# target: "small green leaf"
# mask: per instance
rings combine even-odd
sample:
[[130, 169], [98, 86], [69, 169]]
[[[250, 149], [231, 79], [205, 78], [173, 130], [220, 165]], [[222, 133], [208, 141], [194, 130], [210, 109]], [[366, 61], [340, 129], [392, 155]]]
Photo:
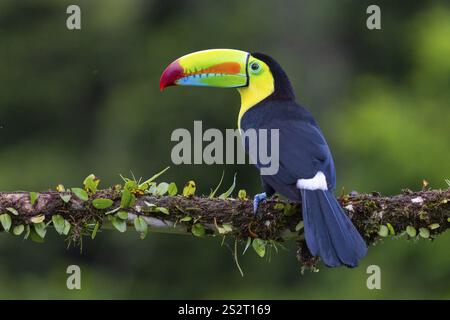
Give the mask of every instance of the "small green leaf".
[[266, 248], [266, 244], [267, 242], [261, 239], [257, 238], [255, 238], [252, 243], [252, 246], [255, 251], [261, 258], [265, 256]]
[[124, 209], [129, 207], [133, 201], [134, 196], [129, 189], [125, 189], [123, 191], [122, 189], [122, 194], [121, 198], [120, 207]]
[[416, 229], [412, 226], [407, 226], [406, 230], [407, 234], [411, 237], [415, 237], [417, 233]]
[[439, 228], [440, 226], [440, 224], [436, 223], [432, 223], [434, 224], [430, 224], [429, 227], [428, 225], [429, 229], [434, 230]]
[[84, 188], [92, 193], [96, 193], [100, 180], [93, 174], [91, 174], [85, 178], [83, 182]]
[[163, 207], [157, 207], [156, 206], [155, 211], [160, 212], [164, 214], [168, 215], [169, 213], [168, 209]]
[[157, 190], [157, 186], [155, 182], [151, 182], [153, 183], [150, 183], [148, 190], [148, 193], [154, 195], [156, 194]]
[[301, 231], [300, 230], [304, 228], [304, 223], [305, 222], [301, 221], [296, 225], [295, 230], [297, 232]]
[[41, 223], [35, 223], [34, 225], [34, 229], [37, 234], [40, 238], [44, 239], [46, 234], [46, 226], [44, 222], [39, 222]]
[[392, 235], [395, 235], [396, 234], [395, 231], [394, 227], [389, 223], [386, 224], [388, 229], [389, 229], [389, 233]]
[[232, 226], [229, 224], [224, 224], [220, 227], [221, 226], [217, 226], [217, 227], [219, 234], [226, 234], [232, 231]]
[[[38, 243], [42, 243], [44, 242], [44, 238], [40, 236], [37, 232], [35, 228], [30, 228], [28, 233], [28, 230], [26, 236], [25, 240], [29, 236], [32, 241]], [[44, 235], [45, 237], [45, 234]]]
[[138, 187], [137, 182], [133, 180], [129, 180], [125, 183], [124, 188], [125, 189], [131, 191], [137, 189]]
[[187, 197], [192, 196], [195, 194], [196, 188], [195, 182], [191, 180], [192, 181], [188, 181], [183, 189], [183, 196]]
[[29, 220], [33, 223], [36, 224], [41, 223], [45, 220], [45, 216], [43, 215], [38, 215], [33, 217]]
[[225, 199], [229, 197], [232, 193], [235, 187], [236, 183], [236, 175], [237, 175], [235, 172], [233, 182], [229, 189], [224, 193], [219, 196], [219, 199]]
[[65, 219], [60, 215], [53, 215], [52, 218], [53, 225], [57, 233], [61, 235], [63, 234], [65, 226]]
[[426, 228], [419, 228], [419, 234], [422, 238], [426, 238], [425, 239], [430, 237], [430, 231]]
[[154, 194], [158, 196], [162, 196], [168, 191], [169, 187], [169, 184], [165, 182], [160, 182], [162, 183], [159, 183], [156, 189], [156, 194]]
[[69, 232], [71, 228], [71, 225], [69, 221], [68, 220], [64, 220], [64, 229], [62, 233], [64, 235], [68, 235]]
[[380, 225], [379, 232], [378, 230], [378, 235], [382, 237], [387, 237], [389, 233], [389, 230], [387, 226], [385, 225]]
[[283, 215], [287, 216], [291, 216], [297, 213], [296, 209], [295, 211], [295, 206], [291, 205], [290, 203], [286, 203], [284, 207]]
[[243, 200], [247, 200], [247, 194], [246, 190], [242, 189], [241, 188], [238, 192], [238, 199]]
[[117, 214], [117, 218], [118, 217], [123, 220], [127, 220], [128, 218], [128, 212], [126, 211], [121, 210], [121, 212], [120, 210]]
[[37, 199], [38, 199], [39, 195], [40, 194], [35, 192], [31, 192], [29, 193], [30, 199], [30, 204], [33, 206]]
[[31, 231], [30, 225], [26, 225], [25, 228], [24, 240], [28, 239], [28, 238], [30, 234], [30, 229]]
[[72, 194], [60, 194], [60, 198], [64, 201], [62, 202], [68, 203], [70, 201], [72, 196], [70, 195]]
[[95, 238], [100, 226], [100, 223], [97, 221], [95, 225], [91, 235], [91, 239], [95, 239]]
[[177, 194], [178, 190], [176, 184], [173, 182], [169, 184], [168, 188], [168, 192], [169, 196], [175, 196]]
[[87, 201], [89, 198], [89, 197], [86, 191], [80, 188], [71, 188], [72, 192], [81, 200], [83, 201]]
[[92, 205], [97, 209], [106, 209], [112, 206], [114, 202], [112, 201], [114, 200], [103, 198], [97, 198], [92, 201]]
[[126, 231], [126, 221], [118, 218], [114, 216], [107, 216], [110, 217], [111, 222], [114, 227], [120, 232], [122, 232], [122, 233]]
[[450, 217], [448, 217], [447, 220], [447, 222], [450, 222]]
[[203, 225], [199, 223], [195, 223], [192, 227], [191, 231], [194, 236], [199, 237], [203, 237], [205, 234], [205, 229]]
[[285, 206], [283, 203], [277, 203], [276, 205], [275, 203], [274, 209], [277, 210], [283, 210]]
[[9, 214], [5, 213], [0, 215], [0, 221], [4, 230], [7, 232], [10, 230], [12, 222], [11, 216]]
[[25, 229], [24, 225], [20, 224], [20, 225], [15, 226], [12, 231], [14, 235], [18, 236], [22, 234]]
[[14, 215], [17, 216], [19, 215], [18, 211], [14, 208], [10, 207], [8, 207], [5, 209]]
[[228, 224], [226, 223], [222, 225], [223, 229], [228, 233], [228, 232], [232, 232], [233, 229], [231, 224]]
[[250, 246], [252, 242], [252, 241], [251, 237], [248, 237], [247, 240], [246, 245], [243, 251], [242, 255], [244, 255]]
[[135, 230], [139, 233], [147, 233], [148, 229], [148, 225], [144, 218], [141, 216], [137, 216], [134, 220], [134, 224]]
[[190, 216], [187, 216], [183, 217], [181, 220], [180, 218], [180, 222], [188, 222], [192, 220], [192, 217]]
[[224, 172], [223, 170], [221, 178], [218, 184], [215, 189], [210, 192], [209, 197], [210, 198], [214, 198], [214, 197], [221, 185], [224, 177]]
[[151, 185], [150, 184], [151, 182], [167, 171], [170, 167], [169, 165], [168, 167], [167, 167], [158, 173], [154, 175], [150, 178], [142, 183], [141, 183], [139, 187], [145, 184]]

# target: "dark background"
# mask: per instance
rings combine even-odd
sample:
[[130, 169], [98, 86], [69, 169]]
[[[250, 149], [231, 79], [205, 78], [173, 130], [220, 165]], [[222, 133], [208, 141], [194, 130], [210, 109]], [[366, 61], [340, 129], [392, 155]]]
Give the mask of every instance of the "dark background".
[[[60, 1], [2, 0], [0, 6], [0, 190], [47, 190], [61, 183], [68, 187], [80, 186], [85, 176], [93, 172], [101, 178], [103, 187], [122, 182], [118, 174], [148, 177], [170, 164], [171, 132], [177, 128], [193, 129], [193, 120], [203, 120], [203, 127], [234, 128], [239, 107], [239, 95], [233, 90], [181, 88], [159, 92], [159, 76], [168, 63], [186, 53], [209, 48], [230, 48], [267, 53], [277, 59], [289, 75], [300, 103], [310, 108], [322, 127], [335, 157], [339, 190], [396, 194], [403, 188], [419, 189], [425, 178], [433, 188], [446, 188], [444, 179], [450, 177], [450, 5], [449, 1], [376, 1], [382, 11], [382, 30], [369, 31], [366, 27], [368, 1], [205, 1], [131, 0]], [[84, 239], [82, 254], [79, 248], [66, 249], [67, 244], [51, 230], [44, 244], [22, 241], [9, 234], [0, 234], [0, 298], [244, 298], [450, 298], [450, 234], [444, 234], [435, 241], [390, 240], [371, 248], [359, 268], [353, 270], [320, 268], [320, 272], [300, 275], [293, 245], [273, 256], [270, 263], [250, 251], [240, 259], [246, 276], [241, 277], [226, 246], [220, 246], [220, 239], [195, 239], [191, 237], [151, 234], [142, 242], [135, 233], [102, 232], [94, 241]], [[198, 194], [208, 194], [225, 170], [225, 190], [237, 171], [237, 189], [245, 188], [251, 195], [260, 191], [258, 173], [252, 166], [184, 165], [172, 167], [161, 179], [182, 185], [189, 179], [197, 181]], [[82, 30], [70, 32], [66, 27], [66, 9], [69, 4], [79, 4], [82, 12]], [[81, 265], [82, 273], [82, 291], [66, 290], [66, 267], [71, 264]], [[382, 290], [369, 291], [366, 287], [366, 267], [372, 264], [380, 265], [382, 273]]]

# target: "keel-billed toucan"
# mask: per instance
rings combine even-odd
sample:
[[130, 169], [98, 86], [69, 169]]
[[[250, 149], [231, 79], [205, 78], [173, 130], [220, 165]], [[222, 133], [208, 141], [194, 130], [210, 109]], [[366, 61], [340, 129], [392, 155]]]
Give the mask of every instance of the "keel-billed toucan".
[[332, 156], [326, 141], [319, 127], [308, 110], [296, 103], [292, 86], [286, 74], [274, 59], [261, 53], [248, 53], [243, 51], [227, 49], [211, 49], [188, 54], [172, 62], [164, 71], [160, 80], [160, 89], [173, 85], [205, 86], [210, 87], [237, 88], [241, 96], [241, 106], [238, 118], [238, 125], [242, 130], [253, 129], [279, 129], [279, 170], [275, 175], [261, 175], [265, 193], [255, 195], [254, 202], [255, 213], [260, 201], [277, 192], [295, 201], [302, 201], [302, 208], [306, 243], [313, 256], [319, 255], [326, 265], [333, 267], [344, 265], [351, 267], [357, 266], [359, 260], [366, 254], [367, 248], [363, 239], [337, 201], [332, 192], [335, 187], [335, 170]]

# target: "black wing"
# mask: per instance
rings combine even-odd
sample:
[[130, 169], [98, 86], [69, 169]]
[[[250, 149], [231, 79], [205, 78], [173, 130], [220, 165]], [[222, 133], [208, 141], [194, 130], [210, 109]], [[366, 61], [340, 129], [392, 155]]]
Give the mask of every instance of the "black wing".
[[[332, 156], [323, 134], [310, 114], [307, 110], [293, 103], [270, 102], [252, 108], [244, 114], [241, 125], [245, 131], [249, 128], [260, 129], [279, 129], [279, 169], [277, 174], [270, 176], [262, 176], [262, 178], [276, 190], [281, 193], [289, 196], [285, 189], [294, 187], [298, 179], [306, 179], [314, 177], [318, 171], [322, 171], [325, 175], [330, 189], [335, 188], [335, 174]], [[269, 152], [277, 150], [271, 144], [268, 138]], [[260, 168], [264, 167], [258, 159], [257, 166]], [[248, 140], [245, 146], [247, 153], [249, 149]], [[294, 193], [298, 194], [298, 190]]]

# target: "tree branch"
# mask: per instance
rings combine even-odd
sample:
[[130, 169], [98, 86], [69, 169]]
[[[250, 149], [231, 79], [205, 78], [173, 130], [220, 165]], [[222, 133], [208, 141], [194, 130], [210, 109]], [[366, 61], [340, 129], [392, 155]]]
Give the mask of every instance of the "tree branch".
[[[0, 219], [4, 228], [12, 231], [15, 226], [22, 225], [33, 233], [37, 225], [52, 221], [52, 216], [59, 215], [70, 223], [69, 239], [75, 240], [85, 234], [91, 234], [96, 224], [101, 227], [108, 221], [121, 230], [114, 222], [121, 221], [117, 216], [118, 211], [128, 212], [128, 216], [122, 217], [129, 225], [133, 225], [136, 217], [142, 217], [148, 224], [150, 231], [169, 233], [204, 235], [227, 235], [244, 242], [255, 237], [264, 241], [257, 241], [264, 246], [273, 245], [281, 241], [296, 240], [300, 246], [297, 255], [302, 267], [312, 267], [317, 263], [317, 259], [311, 257], [305, 245], [301, 220], [301, 205], [278, 199], [271, 199], [261, 204], [259, 218], [253, 215], [252, 201], [245, 199], [225, 199], [188, 196], [160, 196], [148, 195], [142, 192], [135, 192], [132, 203], [120, 209], [124, 191], [112, 188], [90, 193], [88, 199], [84, 201], [71, 192], [60, 192], [52, 191], [31, 195], [27, 192], [0, 192], [0, 218], [6, 214], [10, 217], [10, 228], [6, 219]], [[368, 194], [355, 194], [343, 196], [339, 200], [354, 224], [369, 244], [389, 235], [416, 238], [432, 239], [450, 227], [450, 189], [445, 190], [426, 190], [418, 192], [404, 191], [398, 195], [390, 197], [384, 197], [376, 193]], [[94, 205], [93, 199], [109, 199], [108, 208], [100, 209], [101, 205]], [[35, 198], [33, 206], [30, 202]]]

